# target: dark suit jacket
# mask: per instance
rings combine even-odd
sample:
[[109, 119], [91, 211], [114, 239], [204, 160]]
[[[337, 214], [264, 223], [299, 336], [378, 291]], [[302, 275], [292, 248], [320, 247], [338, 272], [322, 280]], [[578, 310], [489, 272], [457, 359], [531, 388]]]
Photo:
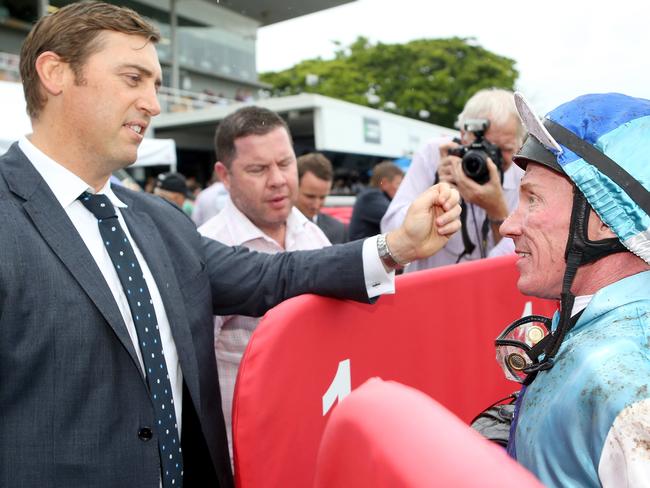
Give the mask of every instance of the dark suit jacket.
[[348, 238], [347, 228], [345, 224], [337, 219], [326, 214], [320, 213], [317, 216], [316, 224], [325, 234], [332, 244], [338, 244], [347, 242]]
[[[0, 160], [0, 468], [0, 487], [159, 487], [159, 456], [155, 433], [150, 441], [140, 439], [137, 432], [144, 427], [153, 427], [154, 412], [133, 346], [110, 290], [86, 246], [45, 182], [15, 144]], [[362, 268], [362, 246], [358, 243], [316, 251], [268, 255], [226, 246], [198, 235], [192, 222], [182, 212], [160, 198], [115, 187], [115, 193], [129, 207], [122, 212], [128, 228], [151, 269], [165, 305], [184, 377], [182, 441], [184, 452], [185, 486], [232, 486], [232, 480], [213, 347], [213, 314], [259, 315], [287, 297], [312, 291], [328, 295], [367, 301]]]
[[350, 240], [355, 240], [373, 236], [381, 233], [380, 224], [382, 218], [389, 206], [390, 200], [386, 193], [376, 188], [368, 188], [362, 192], [357, 196], [350, 221], [349, 232], [349, 236]]

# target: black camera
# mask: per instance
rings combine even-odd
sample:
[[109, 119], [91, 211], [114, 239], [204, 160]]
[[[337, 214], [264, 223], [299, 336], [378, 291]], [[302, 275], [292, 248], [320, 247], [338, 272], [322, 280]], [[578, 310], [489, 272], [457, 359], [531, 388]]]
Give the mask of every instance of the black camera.
[[[477, 119], [475, 120], [468, 120], [465, 124], [465, 131], [474, 133], [475, 141], [467, 145], [462, 145], [456, 148], [449, 149], [448, 154], [462, 158], [462, 169], [467, 176], [479, 184], [483, 185], [489, 181], [489, 173], [487, 162], [488, 157], [494, 162], [500, 173], [501, 181], [503, 181], [503, 159], [500, 148], [483, 138], [489, 126], [489, 120], [485, 119]], [[461, 142], [455, 138], [455, 142]]]

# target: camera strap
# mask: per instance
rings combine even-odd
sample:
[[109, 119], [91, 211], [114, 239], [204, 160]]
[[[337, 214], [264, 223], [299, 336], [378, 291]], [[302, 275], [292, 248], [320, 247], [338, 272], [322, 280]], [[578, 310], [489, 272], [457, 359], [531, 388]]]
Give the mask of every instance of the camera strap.
[[479, 254], [481, 259], [487, 257], [487, 234], [489, 230], [489, 225], [488, 220], [486, 216], [479, 230], [479, 227], [475, 211], [474, 205], [470, 204], [470, 208], [471, 210], [474, 230], [477, 238], [477, 243], [479, 247]]
[[[475, 248], [475, 244], [471, 240], [468, 233], [466, 224], [467, 220], [467, 205], [464, 200], [461, 199], [460, 206], [461, 204], [461, 213], [460, 217], [461, 223], [461, 235], [463, 243], [464, 249], [462, 253], [458, 255], [457, 259], [455, 264], [457, 264], [462, 260], [464, 256], [472, 253]], [[434, 183], [435, 184], [439, 183], [439, 176], [437, 172], [436, 173]]]
[[[464, 247], [463, 252], [457, 257], [456, 264], [460, 262], [465, 256], [471, 254], [475, 250], [476, 246], [471, 240], [468, 231], [467, 221], [468, 207], [467, 203], [463, 200], [461, 200], [461, 235]], [[476, 220], [474, 218], [474, 223], [476, 227]], [[477, 230], [477, 237], [478, 235], [478, 228]]]
[[481, 229], [481, 241], [483, 258], [487, 256], [488, 238], [488, 234], [490, 230], [490, 223], [487, 214], [483, 221]]

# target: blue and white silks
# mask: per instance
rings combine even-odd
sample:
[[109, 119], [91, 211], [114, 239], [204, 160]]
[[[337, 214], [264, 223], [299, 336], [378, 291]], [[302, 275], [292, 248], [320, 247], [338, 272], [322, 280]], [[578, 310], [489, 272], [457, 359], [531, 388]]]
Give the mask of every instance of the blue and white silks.
[[[517, 460], [549, 487], [648, 486], [650, 479], [650, 270], [616, 282], [598, 291], [561, 345], [553, 368], [539, 373], [524, 394], [515, 435]], [[645, 413], [628, 418], [636, 405], [641, 405]], [[615, 426], [624, 425], [623, 440], [613, 432]], [[559, 318], [557, 313], [554, 319], [554, 327]]]

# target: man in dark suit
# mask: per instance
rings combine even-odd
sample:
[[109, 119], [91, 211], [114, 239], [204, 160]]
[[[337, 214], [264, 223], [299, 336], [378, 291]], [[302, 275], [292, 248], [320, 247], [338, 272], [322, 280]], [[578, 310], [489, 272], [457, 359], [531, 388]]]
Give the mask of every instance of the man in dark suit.
[[73, 3], [38, 21], [23, 44], [20, 67], [33, 133], [15, 144], [0, 159], [0, 372], [0, 486], [123, 487], [232, 486], [232, 481], [213, 350], [212, 314], [260, 315], [287, 297], [310, 292], [365, 301], [381, 292], [383, 276], [372, 265], [378, 263], [384, 274], [402, 262], [437, 251], [459, 227], [458, 194], [445, 185], [429, 190], [413, 207], [418, 207], [402, 229], [378, 238], [310, 253], [258, 254], [201, 237], [188, 217], [180, 209], [158, 197], [109, 185], [111, 172], [134, 162], [147, 125], [160, 111], [156, 93], [161, 81], [161, 69], [154, 45], [160, 34], [132, 10], [97, 2]]
[[298, 197], [296, 201], [296, 206], [305, 216], [313, 221], [325, 234], [332, 244], [347, 242], [347, 227], [339, 220], [320, 212], [325, 200], [331, 189], [333, 180], [333, 171], [331, 163], [325, 156], [319, 153], [309, 153], [299, 157], [297, 161], [298, 165], [299, 187]]
[[362, 239], [379, 233], [381, 220], [401, 183], [404, 173], [401, 168], [389, 161], [384, 161], [373, 167], [369, 188], [363, 191], [357, 196], [350, 221], [349, 234], [351, 240]]
[[334, 244], [348, 242], [348, 233], [347, 226], [338, 219], [324, 213], [320, 213], [315, 217], [315, 221], [318, 227], [323, 231], [330, 241]]

